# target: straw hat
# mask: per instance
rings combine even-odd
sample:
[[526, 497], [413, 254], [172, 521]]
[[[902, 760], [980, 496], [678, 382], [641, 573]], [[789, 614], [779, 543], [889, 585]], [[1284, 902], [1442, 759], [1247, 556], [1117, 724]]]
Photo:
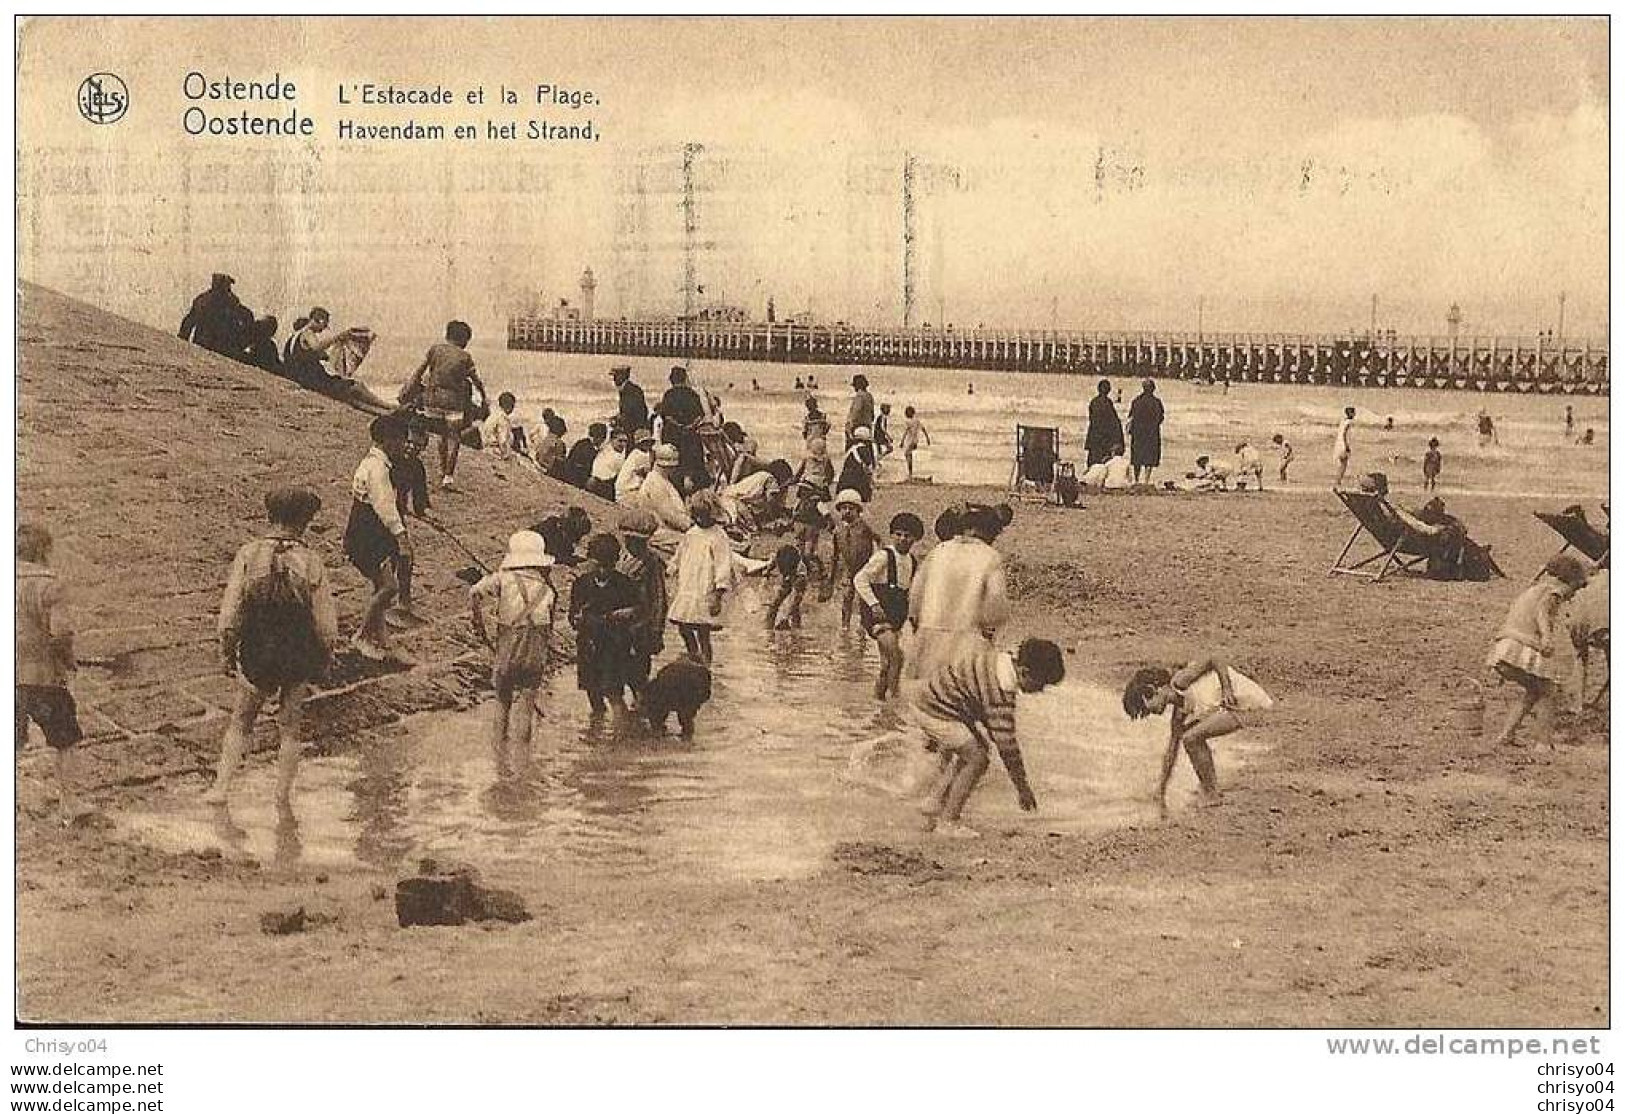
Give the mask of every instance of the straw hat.
[[554, 558], [546, 552], [545, 542], [541, 535], [531, 531], [519, 531], [511, 534], [508, 545], [508, 552], [500, 566], [502, 570], [513, 570], [525, 568], [545, 568], [554, 565]]
[[863, 500], [859, 493], [851, 489], [843, 489], [836, 494], [832, 505], [837, 508], [845, 505], [863, 506]]
[[655, 465], [670, 467], [676, 467], [680, 462], [679, 452], [675, 446], [665, 443], [656, 446], [653, 457]]
[[853, 428], [852, 435], [853, 440], [860, 441], [868, 441], [872, 440], [872, 433], [870, 427], [861, 426]]
[[653, 434], [649, 429], [643, 428], [638, 428], [632, 435], [632, 443], [636, 446], [653, 443], [654, 438]]

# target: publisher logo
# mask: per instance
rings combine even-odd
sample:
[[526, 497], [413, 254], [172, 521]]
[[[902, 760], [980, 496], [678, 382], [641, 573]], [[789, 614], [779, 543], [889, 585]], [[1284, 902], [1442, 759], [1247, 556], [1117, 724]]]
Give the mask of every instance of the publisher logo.
[[77, 102], [80, 113], [87, 120], [95, 124], [113, 124], [124, 116], [129, 106], [129, 94], [124, 81], [115, 74], [102, 72], [93, 74], [84, 79], [78, 89]]

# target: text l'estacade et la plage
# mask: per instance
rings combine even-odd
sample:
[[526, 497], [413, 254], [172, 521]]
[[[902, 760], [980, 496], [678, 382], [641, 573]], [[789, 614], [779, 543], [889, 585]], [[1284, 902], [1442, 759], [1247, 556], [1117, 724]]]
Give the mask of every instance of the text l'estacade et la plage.
[[327, 134], [340, 140], [381, 142], [488, 141], [597, 142], [603, 134], [591, 112], [604, 104], [597, 91], [548, 82], [524, 86], [499, 84], [489, 90], [484, 84], [460, 87], [360, 81], [339, 83], [334, 96], [332, 124], [325, 127], [301, 107], [298, 83], [275, 72], [267, 78], [245, 80], [190, 71], [181, 82], [186, 105], [180, 123], [188, 136], [226, 138], [301, 138]]

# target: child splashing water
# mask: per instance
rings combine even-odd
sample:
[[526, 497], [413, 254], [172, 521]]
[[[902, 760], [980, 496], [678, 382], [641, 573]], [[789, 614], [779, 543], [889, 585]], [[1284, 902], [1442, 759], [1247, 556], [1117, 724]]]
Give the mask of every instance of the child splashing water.
[[1123, 695], [1123, 709], [1130, 719], [1139, 719], [1171, 709], [1169, 743], [1162, 762], [1155, 800], [1165, 808], [1166, 792], [1179, 749], [1183, 746], [1201, 785], [1201, 803], [1208, 806], [1221, 800], [1214, 760], [1207, 742], [1240, 730], [1244, 724], [1237, 712], [1272, 708], [1274, 701], [1257, 683], [1213, 657], [1193, 660], [1175, 673], [1160, 667], [1140, 668], [1130, 680]]
[[1516, 598], [1502, 624], [1487, 661], [1501, 679], [1515, 683], [1524, 690], [1495, 741], [1495, 745], [1515, 745], [1514, 738], [1520, 724], [1543, 698], [1555, 697], [1562, 678], [1553, 660], [1555, 619], [1560, 606], [1584, 586], [1589, 576], [1581, 561], [1569, 554], [1559, 554], [1548, 561], [1539, 578]]

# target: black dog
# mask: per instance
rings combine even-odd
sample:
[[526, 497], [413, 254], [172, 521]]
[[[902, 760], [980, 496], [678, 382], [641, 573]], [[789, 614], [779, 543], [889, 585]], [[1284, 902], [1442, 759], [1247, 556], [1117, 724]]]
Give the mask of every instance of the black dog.
[[709, 669], [695, 658], [685, 654], [662, 667], [644, 688], [639, 697], [638, 711], [657, 733], [663, 733], [667, 719], [673, 714], [677, 715], [683, 738], [692, 738], [696, 713], [712, 696], [712, 681]]

